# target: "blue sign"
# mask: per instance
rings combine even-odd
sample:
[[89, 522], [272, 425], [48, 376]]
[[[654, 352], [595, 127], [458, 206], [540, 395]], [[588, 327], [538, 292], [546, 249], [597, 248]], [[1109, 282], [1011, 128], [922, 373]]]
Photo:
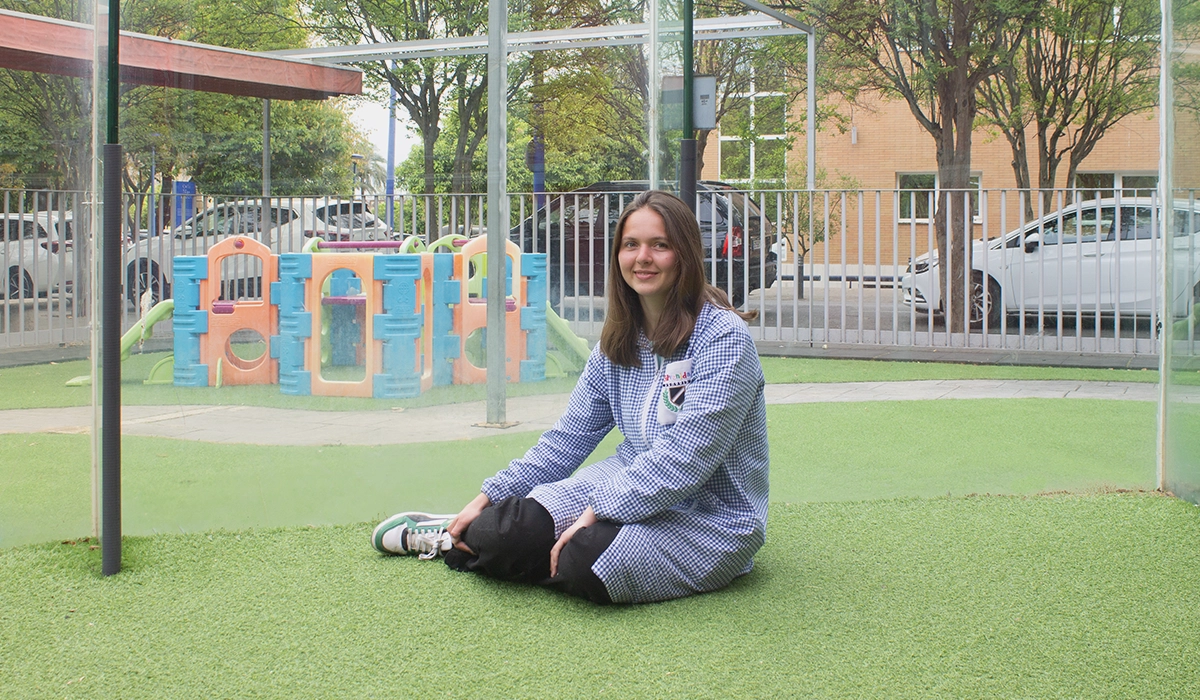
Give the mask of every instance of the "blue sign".
[[174, 213], [174, 226], [180, 226], [187, 219], [191, 218], [194, 212], [194, 196], [197, 192], [196, 183], [193, 181], [173, 181], [175, 195], [173, 205]]

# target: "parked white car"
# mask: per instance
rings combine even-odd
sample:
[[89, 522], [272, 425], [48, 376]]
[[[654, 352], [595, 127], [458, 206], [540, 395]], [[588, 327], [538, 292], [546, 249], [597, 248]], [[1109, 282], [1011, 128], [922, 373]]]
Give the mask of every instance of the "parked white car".
[[70, 215], [61, 221], [58, 213], [39, 212], [33, 213], [0, 213], [0, 267], [5, 273], [7, 299], [30, 299], [49, 294], [60, 289], [70, 290], [74, 277], [73, 244]]
[[[970, 322], [978, 328], [986, 320], [990, 327], [1000, 327], [1001, 314], [1075, 314], [1130, 315], [1149, 316], [1156, 307], [1161, 276], [1159, 260], [1163, 252], [1163, 239], [1159, 236], [1156, 203], [1150, 198], [1127, 198], [1084, 201], [1072, 204], [996, 239], [974, 241], [971, 258]], [[1200, 202], [1194, 208], [1186, 202], [1176, 201], [1173, 234], [1170, 238], [1174, 297], [1169, 308], [1174, 316], [1185, 316], [1200, 297]], [[944, 313], [945, 306], [941, 300], [937, 251], [913, 259], [900, 281], [905, 303], [922, 312]]]
[[[270, 226], [263, 230], [264, 207], [262, 199], [240, 200], [217, 203], [196, 214], [164, 236], [139, 236], [126, 253], [125, 295], [136, 306], [148, 290], [152, 304], [170, 296], [173, 257], [179, 255], [202, 255], [219, 240], [232, 235], [248, 235], [265, 242], [277, 253], [300, 252], [309, 239], [317, 237], [332, 241], [371, 240], [393, 239], [393, 233], [384, 222], [375, 217], [363, 201], [350, 201], [325, 197], [271, 198], [265, 214]], [[262, 277], [250, 264], [250, 269], [233, 269], [225, 278], [243, 280], [239, 295], [259, 293], [244, 281]]]

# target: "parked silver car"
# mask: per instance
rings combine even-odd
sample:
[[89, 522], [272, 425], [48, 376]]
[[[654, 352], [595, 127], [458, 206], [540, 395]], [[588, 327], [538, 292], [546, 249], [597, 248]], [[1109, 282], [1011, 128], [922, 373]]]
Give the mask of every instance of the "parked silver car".
[[[170, 296], [172, 259], [176, 255], [202, 255], [219, 240], [234, 235], [248, 235], [269, 244], [274, 252], [300, 252], [309, 239], [317, 237], [332, 241], [385, 240], [393, 238], [393, 231], [374, 215], [363, 201], [350, 201], [325, 197], [271, 198], [265, 207], [262, 199], [253, 199], [219, 202], [197, 213], [172, 230], [169, 236], [139, 235], [126, 254], [126, 298], [136, 305], [148, 290], [151, 303]], [[226, 279], [254, 279], [262, 277], [252, 264], [246, 269], [231, 270]], [[256, 288], [243, 282], [237, 294], [257, 293]]]
[[[1164, 254], [1164, 241], [1159, 234], [1157, 204], [1152, 198], [1126, 198], [1083, 201], [1066, 206], [1005, 235], [985, 241], [977, 239], [972, 247], [969, 319], [973, 325], [999, 327], [1002, 314], [1056, 314], [1149, 315], [1156, 310], [1161, 278], [1160, 256]], [[1200, 205], [1176, 200], [1170, 246], [1173, 298], [1170, 304], [1171, 315], [1184, 316], [1200, 298]], [[923, 312], [943, 313], [937, 255], [936, 250], [912, 260], [901, 280], [904, 302]]]
[[7, 299], [32, 298], [43, 296], [60, 289], [69, 290], [74, 279], [74, 263], [72, 230], [69, 215], [64, 219], [58, 212], [10, 213], [0, 213], [0, 266], [5, 272]]

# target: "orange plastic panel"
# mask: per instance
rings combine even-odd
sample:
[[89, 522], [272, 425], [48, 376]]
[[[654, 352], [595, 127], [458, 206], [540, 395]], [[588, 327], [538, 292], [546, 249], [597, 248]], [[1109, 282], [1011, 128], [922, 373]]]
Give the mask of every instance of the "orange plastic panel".
[[[373, 340], [374, 315], [382, 312], [382, 283], [374, 279], [374, 253], [338, 253], [312, 255], [312, 276], [305, 291], [305, 308], [311, 312], [313, 327], [311, 337], [305, 340], [306, 367], [311, 377], [311, 395], [316, 396], [344, 396], [370, 398], [373, 394], [373, 375], [382, 372], [382, 341]], [[363, 346], [358, 352], [365, 369], [365, 377], [359, 381], [333, 381], [323, 379], [321, 369], [322, 287], [333, 272], [340, 269], [350, 270], [361, 281], [361, 290], [365, 297], [363, 325]]]
[[[251, 360], [241, 359], [233, 353], [230, 343], [232, 335], [241, 330], [255, 330], [268, 344], [271, 336], [277, 334], [277, 316], [271, 307], [270, 296], [271, 283], [277, 280], [277, 260], [268, 247], [250, 237], [236, 236], [217, 243], [208, 251], [208, 278], [200, 281], [200, 308], [208, 313], [208, 332], [201, 337], [200, 361], [209, 367], [209, 386], [217, 386], [218, 360], [222, 363], [221, 383], [227, 385], [270, 384], [278, 383], [278, 361], [270, 358], [269, 346], [261, 357]], [[234, 299], [231, 304], [224, 304], [226, 313], [213, 313], [213, 303], [218, 300], [222, 289], [221, 260], [235, 255], [246, 255], [259, 258], [262, 263], [262, 299]]]
[[[461, 282], [461, 302], [455, 309], [455, 328], [464, 346], [464, 350], [454, 364], [454, 384], [486, 383], [487, 371], [468, 362], [465, 350], [466, 339], [476, 330], [487, 326], [487, 310], [486, 299], [471, 299], [469, 287], [470, 259], [474, 256], [486, 254], [487, 249], [487, 236], [480, 236], [467, 242], [455, 258], [455, 275]], [[513, 296], [509, 297], [515, 302], [515, 310], [505, 312], [506, 360], [506, 380], [513, 383], [520, 381], [520, 362], [526, 358], [526, 332], [521, 329], [521, 309], [525, 304], [525, 281], [521, 274], [521, 252], [519, 246], [506, 239], [506, 255], [512, 260]], [[477, 274], [485, 274], [486, 270], [479, 270]]]

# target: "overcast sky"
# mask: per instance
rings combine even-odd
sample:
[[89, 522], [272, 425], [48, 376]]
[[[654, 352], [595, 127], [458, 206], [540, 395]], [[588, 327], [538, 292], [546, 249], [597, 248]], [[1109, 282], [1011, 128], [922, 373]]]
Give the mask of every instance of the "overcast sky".
[[[376, 152], [385, 164], [386, 162], [388, 135], [388, 111], [386, 106], [364, 101], [352, 109], [351, 113], [353, 121], [366, 131], [375, 147]], [[410, 132], [406, 125], [403, 110], [399, 110], [397, 116], [395, 161], [397, 165], [406, 158], [413, 146], [419, 142], [417, 137]]]

